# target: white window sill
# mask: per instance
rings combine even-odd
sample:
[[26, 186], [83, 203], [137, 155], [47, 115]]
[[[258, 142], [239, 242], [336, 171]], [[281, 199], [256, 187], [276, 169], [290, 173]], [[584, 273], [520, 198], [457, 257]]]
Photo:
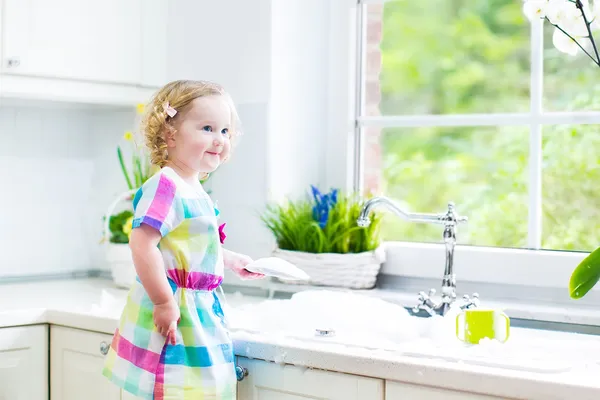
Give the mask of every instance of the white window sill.
[[[454, 262], [453, 271], [457, 278], [457, 282], [463, 281], [489, 283], [509, 285], [526, 285], [549, 288], [563, 288], [567, 291], [572, 270], [590, 253], [484, 247], [457, 245], [454, 250]], [[384, 274], [423, 278], [442, 279], [445, 262], [445, 248], [444, 244], [430, 243], [390, 242], [385, 244], [387, 260], [381, 271]]]

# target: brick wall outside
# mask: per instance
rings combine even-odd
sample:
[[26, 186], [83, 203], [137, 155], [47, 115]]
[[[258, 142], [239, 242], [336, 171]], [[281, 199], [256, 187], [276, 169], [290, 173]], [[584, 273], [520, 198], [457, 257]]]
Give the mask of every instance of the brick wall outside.
[[[367, 13], [367, 36], [365, 53], [366, 59], [365, 84], [365, 108], [364, 113], [369, 116], [376, 116], [380, 115], [379, 104], [381, 99], [380, 80], [380, 76], [382, 61], [381, 56], [380, 45], [382, 37], [382, 29], [383, 4], [370, 4], [366, 7]], [[366, 193], [380, 194], [382, 187], [382, 175], [383, 170], [381, 144], [380, 145], [381, 128], [375, 127], [369, 127], [364, 129], [364, 162], [363, 170], [364, 176], [364, 189]]]

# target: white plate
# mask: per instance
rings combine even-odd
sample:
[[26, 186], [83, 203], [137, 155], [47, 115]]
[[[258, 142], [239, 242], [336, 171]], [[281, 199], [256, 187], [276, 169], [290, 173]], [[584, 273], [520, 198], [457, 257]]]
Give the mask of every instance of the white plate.
[[247, 265], [244, 267], [249, 271], [288, 280], [308, 280], [309, 276], [303, 271], [288, 261], [275, 257], [267, 257], [258, 259]]

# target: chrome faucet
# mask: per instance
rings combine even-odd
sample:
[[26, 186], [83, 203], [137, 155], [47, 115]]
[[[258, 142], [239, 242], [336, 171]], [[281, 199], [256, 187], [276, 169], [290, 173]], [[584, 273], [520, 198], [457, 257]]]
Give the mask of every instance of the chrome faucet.
[[[454, 251], [456, 243], [456, 226], [460, 223], [468, 222], [468, 218], [463, 216], [459, 216], [455, 210], [455, 206], [453, 202], [448, 203], [448, 210], [443, 214], [428, 214], [412, 213], [404, 211], [393, 201], [386, 197], [375, 197], [366, 201], [357, 220], [357, 224], [362, 227], [367, 227], [370, 223], [369, 214], [372, 209], [380, 205], [385, 206], [395, 214], [408, 221], [415, 222], [437, 224], [444, 225], [443, 237], [445, 245], [446, 258], [441, 290], [441, 300], [437, 303], [433, 300], [436, 290], [431, 288], [428, 294], [422, 291], [418, 295], [418, 303], [412, 310], [415, 314], [422, 310], [426, 311], [430, 316], [437, 315], [445, 315], [449, 310], [456, 299], [456, 281], [453, 269], [454, 257]], [[465, 309], [477, 307], [479, 303], [479, 295], [475, 292], [471, 297], [464, 295], [460, 308]]]

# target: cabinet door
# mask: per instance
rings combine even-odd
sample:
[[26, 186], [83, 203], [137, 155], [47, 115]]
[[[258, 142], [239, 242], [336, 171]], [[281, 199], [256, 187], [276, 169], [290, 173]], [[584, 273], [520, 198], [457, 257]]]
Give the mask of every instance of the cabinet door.
[[52, 326], [50, 338], [50, 376], [51, 400], [121, 400], [121, 392], [119, 388], [107, 380], [101, 373], [103, 366], [104, 358], [103, 349], [110, 345], [112, 339], [112, 335], [103, 334], [64, 327]]
[[113, 0], [93, 1], [71, 0], [4, 0], [3, 41], [4, 47], [3, 52], [2, 69], [4, 73], [12, 74], [109, 83], [138, 84], [141, 78], [142, 46], [141, 14], [142, 0]]
[[386, 394], [385, 399], [388, 400], [501, 400], [501, 398], [485, 395], [451, 390], [447, 390], [440, 388], [428, 387], [405, 383], [389, 381], [386, 381]]
[[48, 332], [46, 324], [26, 327], [0, 328], [0, 400], [46, 400], [48, 396]]
[[141, 398], [134, 396], [128, 392], [124, 391], [122, 391], [122, 395], [121, 400], [138, 400]]
[[320, 370], [315, 370], [289, 365], [284, 366], [260, 360], [251, 360], [239, 357], [238, 364], [248, 370], [248, 375], [238, 385], [238, 400], [300, 400], [304, 399], [337, 400], [384, 400], [384, 384], [383, 380]]

